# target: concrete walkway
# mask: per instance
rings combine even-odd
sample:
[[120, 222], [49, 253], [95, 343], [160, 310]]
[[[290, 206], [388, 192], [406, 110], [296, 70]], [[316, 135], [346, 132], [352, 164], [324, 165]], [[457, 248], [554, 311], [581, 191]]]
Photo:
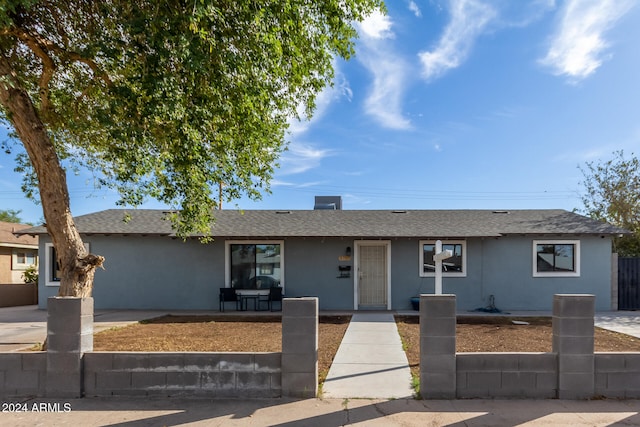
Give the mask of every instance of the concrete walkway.
[[403, 349], [394, 318], [393, 313], [367, 313], [360, 312], [354, 314], [323, 385], [322, 392], [324, 398], [377, 398], [386, 399], [411, 397], [414, 393], [411, 384], [411, 375], [407, 358]]
[[596, 312], [594, 320], [595, 326], [617, 332], [640, 338], [640, 312], [636, 311], [617, 311], [613, 312]]

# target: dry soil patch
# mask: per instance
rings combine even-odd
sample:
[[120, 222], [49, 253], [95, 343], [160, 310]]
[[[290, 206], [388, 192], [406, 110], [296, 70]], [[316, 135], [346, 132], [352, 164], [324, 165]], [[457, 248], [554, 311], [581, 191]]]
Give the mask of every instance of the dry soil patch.
[[[94, 351], [177, 351], [230, 352], [281, 352], [281, 317], [256, 316], [165, 316], [94, 334]], [[458, 319], [456, 346], [457, 352], [550, 352], [552, 343], [552, 327], [550, 318], [533, 318], [513, 319], [525, 321], [530, 325], [512, 325], [511, 318], [499, 317], [462, 317]], [[318, 358], [320, 382], [324, 380], [350, 321], [350, 316], [319, 316], [319, 347]], [[419, 316], [397, 316], [396, 321], [412, 371], [417, 376], [419, 371]], [[640, 339], [602, 329], [595, 328], [595, 350], [601, 352], [640, 351]]]
[[[459, 317], [456, 326], [456, 352], [552, 352], [552, 322], [550, 318], [532, 318], [478, 317]], [[419, 376], [419, 316], [396, 316], [396, 321], [413, 374]], [[629, 351], [640, 352], [640, 339], [624, 334], [614, 332], [599, 328], [595, 328], [594, 334], [595, 352], [614, 352]], [[529, 325], [513, 325], [512, 320], [527, 322]]]
[[[144, 321], [124, 327], [99, 332], [94, 335], [94, 351], [141, 351], [166, 352], [175, 351], [230, 352], [282, 352], [281, 340], [282, 330], [280, 317], [266, 316], [174, 316], [170, 315]], [[350, 316], [319, 316], [318, 359], [320, 382], [324, 380], [350, 321]]]

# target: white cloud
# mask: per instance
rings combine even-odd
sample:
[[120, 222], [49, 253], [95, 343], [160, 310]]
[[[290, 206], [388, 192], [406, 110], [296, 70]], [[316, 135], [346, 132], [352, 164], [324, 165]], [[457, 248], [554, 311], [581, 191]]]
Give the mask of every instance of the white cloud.
[[496, 17], [496, 12], [492, 7], [477, 0], [450, 0], [450, 7], [451, 19], [436, 47], [431, 51], [420, 52], [419, 56], [423, 69], [423, 77], [427, 80], [432, 80], [440, 76], [449, 70], [458, 67], [467, 57], [476, 39], [483, 31], [489, 22]]
[[365, 101], [364, 106], [366, 113], [374, 117], [382, 127], [402, 130], [411, 128], [411, 122], [402, 115], [402, 99], [408, 78], [407, 74], [408, 66], [402, 57], [396, 54], [388, 41], [396, 36], [391, 29], [393, 24], [389, 16], [376, 11], [362, 22], [359, 26], [361, 41], [356, 58], [372, 73], [373, 79], [371, 90]]
[[281, 166], [279, 174], [283, 176], [288, 175], [299, 174], [320, 166], [322, 160], [327, 157], [333, 155], [333, 150], [315, 148], [310, 144], [293, 141], [288, 145], [288, 150], [283, 153], [281, 157]]
[[421, 11], [418, 5], [412, 0], [410, 0], [408, 6], [410, 11], [413, 12], [416, 17], [421, 17], [422, 15]]
[[373, 74], [373, 80], [371, 92], [365, 101], [365, 111], [379, 121], [381, 125], [387, 128], [403, 130], [411, 128], [411, 122], [402, 115], [402, 97], [404, 93], [404, 78], [406, 69], [402, 62], [391, 57], [379, 56], [375, 55], [362, 60], [365, 65]]
[[394, 36], [393, 32], [391, 31], [392, 23], [391, 19], [378, 10], [375, 10], [374, 12], [362, 21], [359, 25], [361, 32], [361, 34], [368, 38], [375, 39], [380, 39], [393, 38]]
[[540, 60], [541, 64], [549, 67], [555, 75], [565, 75], [575, 81], [588, 77], [600, 67], [606, 58], [606, 50], [609, 46], [609, 42], [604, 38], [604, 33], [613, 27], [617, 21], [629, 11], [633, 5], [632, 0], [568, 0], [562, 11], [562, 15], [546, 56]]

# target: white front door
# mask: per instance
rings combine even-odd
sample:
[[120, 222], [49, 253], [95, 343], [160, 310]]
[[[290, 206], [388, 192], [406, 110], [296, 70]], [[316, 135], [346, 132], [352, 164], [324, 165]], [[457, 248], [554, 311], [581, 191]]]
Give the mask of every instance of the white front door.
[[390, 270], [389, 266], [390, 254], [390, 244], [386, 241], [363, 241], [361, 242], [356, 242], [356, 269], [357, 273], [355, 283], [357, 304], [355, 309], [390, 309]]

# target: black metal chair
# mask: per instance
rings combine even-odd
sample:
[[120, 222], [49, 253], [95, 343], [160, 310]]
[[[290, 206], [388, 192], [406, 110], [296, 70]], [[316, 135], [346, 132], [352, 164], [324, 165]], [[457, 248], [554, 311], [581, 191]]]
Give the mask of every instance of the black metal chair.
[[283, 297], [282, 288], [280, 287], [271, 287], [269, 293], [268, 298], [268, 302], [269, 310], [274, 312], [273, 307], [273, 303], [275, 303], [279, 302], [280, 304], [280, 312], [282, 309], [282, 303]]
[[238, 296], [233, 288], [221, 287], [219, 296], [220, 308], [220, 312], [224, 312], [225, 307], [225, 303], [230, 302], [235, 302], [236, 310], [240, 310], [240, 300]]

